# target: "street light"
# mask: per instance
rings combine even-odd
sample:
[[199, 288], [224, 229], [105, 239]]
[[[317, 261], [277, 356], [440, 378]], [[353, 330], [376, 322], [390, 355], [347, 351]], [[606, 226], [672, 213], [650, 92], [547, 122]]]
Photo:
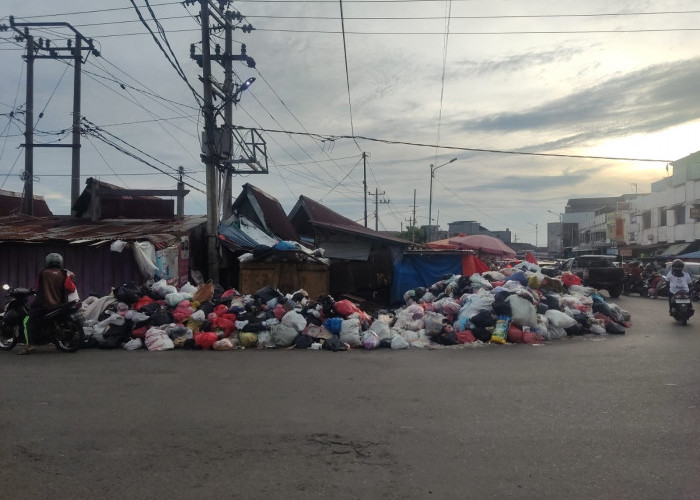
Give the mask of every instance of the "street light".
[[455, 157], [445, 163], [438, 166], [434, 166], [433, 164], [430, 164], [430, 181], [429, 204], [428, 227], [428, 233], [427, 240], [428, 242], [432, 241], [432, 204], [433, 184], [434, 172], [438, 169], [453, 162], [458, 159]]
[[556, 213], [548, 209], [545, 210], [550, 213], [559, 217], [559, 221], [562, 222], [562, 214], [560, 213]]

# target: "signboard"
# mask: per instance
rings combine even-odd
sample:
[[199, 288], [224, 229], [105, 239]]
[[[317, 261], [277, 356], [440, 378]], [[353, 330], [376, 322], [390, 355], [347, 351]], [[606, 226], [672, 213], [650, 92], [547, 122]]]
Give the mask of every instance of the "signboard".
[[629, 249], [620, 249], [619, 253], [620, 253], [621, 256], [626, 257], [632, 257], [633, 253], [631, 248]]
[[618, 249], [616, 248], [607, 248], [606, 251], [606, 255], [618, 255]]
[[623, 211], [630, 211], [631, 209], [631, 203], [627, 202], [618, 202], [617, 205], [617, 210], [618, 212]]

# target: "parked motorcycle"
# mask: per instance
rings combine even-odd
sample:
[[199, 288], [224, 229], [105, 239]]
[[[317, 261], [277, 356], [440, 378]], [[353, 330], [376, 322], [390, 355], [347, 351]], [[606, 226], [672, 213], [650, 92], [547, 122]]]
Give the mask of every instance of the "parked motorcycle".
[[648, 296], [649, 298], [664, 297], [668, 297], [669, 292], [668, 287], [668, 283], [663, 277], [660, 273], [654, 273], [647, 278]]
[[[40, 319], [40, 338], [35, 340], [37, 344], [43, 344], [54, 343], [59, 350], [67, 352], [74, 352], [82, 345], [84, 336], [80, 304], [77, 300], [55, 306], [46, 311]], [[10, 298], [0, 316], [0, 350], [12, 350], [16, 344], [25, 341], [24, 329], [25, 319], [29, 313], [28, 297], [36, 294], [35, 290], [23, 288], [11, 288], [7, 285], [2, 286], [7, 292]]]
[[692, 301], [696, 302], [700, 301], [700, 278], [696, 278], [693, 282], [690, 287], [690, 297]]
[[649, 285], [648, 280], [641, 277], [635, 279], [628, 275], [625, 280], [623, 284], [623, 295], [629, 295], [633, 293], [639, 294], [640, 297], [647, 297], [649, 290]]
[[694, 314], [694, 310], [692, 306], [689, 293], [681, 291], [674, 294], [671, 300], [671, 304], [670, 315], [672, 316], [684, 326], [686, 326], [689, 318]]

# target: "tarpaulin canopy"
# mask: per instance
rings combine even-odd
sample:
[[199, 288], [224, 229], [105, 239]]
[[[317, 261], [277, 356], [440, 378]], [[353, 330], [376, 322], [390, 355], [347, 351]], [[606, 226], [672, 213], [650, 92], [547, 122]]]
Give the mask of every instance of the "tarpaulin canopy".
[[471, 249], [483, 253], [505, 257], [515, 257], [516, 253], [514, 250], [498, 239], [487, 235], [467, 235], [449, 238], [448, 243], [456, 245], [460, 248], [465, 249]]

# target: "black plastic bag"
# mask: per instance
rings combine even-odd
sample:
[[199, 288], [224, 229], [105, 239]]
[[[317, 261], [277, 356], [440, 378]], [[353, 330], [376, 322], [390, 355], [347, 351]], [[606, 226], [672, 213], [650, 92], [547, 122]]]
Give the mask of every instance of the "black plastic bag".
[[484, 327], [495, 326], [497, 320], [493, 316], [490, 311], [481, 311], [470, 318], [470, 322], [474, 325], [478, 327]]
[[345, 343], [341, 342], [339, 338], [334, 335], [327, 339], [323, 342], [322, 347], [324, 350], [339, 351], [343, 351], [347, 350], [347, 346]]
[[138, 285], [133, 282], [120, 285], [114, 290], [114, 295], [116, 299], [120, 302], [126, 303], [127, 305], [131, 305], [137, 301], [139, 297], [140, 290]]
[[620, 325], [612, 321], [607, 324], [605, 328], [607, 333], [612, 334], [624, 335], [626, 332], [625, 328]]
[[481, 327], [475, 327], [471, 330], [476, 340], [484, 342], [489, 342], [492, 335], [490, 331], [485, 328]]
[[[507, 291], [502, 291], [494, 294], [494, 302], [492, 306], [494, 313], [498, 316], [504, 315], [509, 317], [513, 315], [512, 314], [510, 302], [506, 300], [508, 296], [512, 295], [512, 293]], [[490, 326], [488, 325], [482, 325], [485, 326]]]
[[310, 348], [313, 343], [314, 343], [315, 339], [309, 336], [299, 333], [294, 341], [294, 347], [297, 349], [306, 349]]

